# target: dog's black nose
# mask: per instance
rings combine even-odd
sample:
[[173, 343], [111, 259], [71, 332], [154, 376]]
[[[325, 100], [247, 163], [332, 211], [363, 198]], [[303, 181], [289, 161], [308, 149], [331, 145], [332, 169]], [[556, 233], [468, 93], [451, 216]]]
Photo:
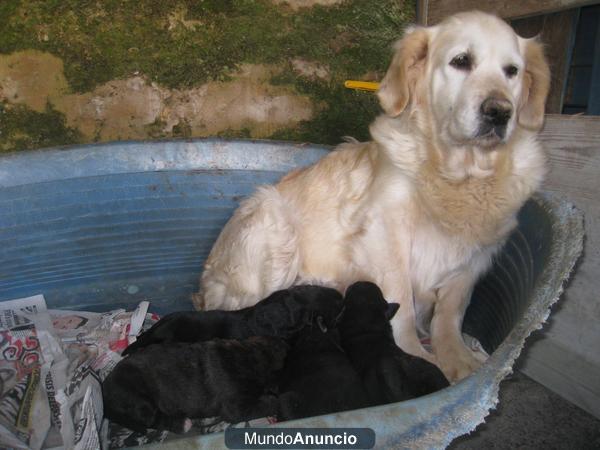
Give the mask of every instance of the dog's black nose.
[[508, 100], [495, 97], [490, 97], [483, 101], [480, 109], [483, 120], [490, 125], [494, 126], [505, 126], [511, 118], [512, 112], [512, 105]]

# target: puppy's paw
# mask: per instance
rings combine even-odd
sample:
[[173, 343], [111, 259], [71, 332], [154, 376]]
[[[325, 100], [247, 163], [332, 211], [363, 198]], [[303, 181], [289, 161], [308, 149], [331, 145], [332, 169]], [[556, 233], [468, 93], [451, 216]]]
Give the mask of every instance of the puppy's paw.
[[183, 423], [183, 428], [182, 426], [183, 433], [187, 433], [192, 427], [193, 424], [191, 419], [190, 418], [186, 418]]

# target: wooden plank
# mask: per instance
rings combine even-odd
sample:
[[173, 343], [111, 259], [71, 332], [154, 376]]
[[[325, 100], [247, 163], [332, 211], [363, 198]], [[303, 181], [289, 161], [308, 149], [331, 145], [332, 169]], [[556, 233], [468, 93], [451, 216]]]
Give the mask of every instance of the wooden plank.
[[551, 68], [552, 75], [550, 92], [546, 104], [546, 112], [559, 115], [562, 111], [565, 88], [569, 70], [571, 50], [575, 35], [576, 25], [579, 14], [579, 8], [571, 10], [511, 21], [511, 25], [520, 36], [528, 38], [539, 35], [544, 45], [544, 49]]
[[597, 0], [523, 0], [519, 1], [473, 0], [418, 0], [418, 8], [421, 12], [421, 23], [427, 25], [434, 25], [453, 13], [475, 9], [496, 14], [504, 18], [511, 19], [556, 12], [597, 3]]
[[584, 409], [600, 418], [600, 402], [596, 401], [600, 396], [600, 353], [597, 348], [600, 343], [600, 305], [598, 281], [600, 277], [600, 117], [582, 116], [548, 115], [541, 137], [549, 156], [551, 170], [543, 187], [572, 201], [585, 215], [586, 236], [584, 246], [584, 254], [561, 300], [550, 316], [550, 323], [528, 343], [521, 362], [523, 371], [529, 376]]
[[[572, 197], [574, 201], [585, 200], [587, 208], [600, 207], [600, 117], [588, 116], [548, 115], [546, 121], [545, 127], [540, 137], [547, 149], [550, 161], [551, 171], [545, 183], [545, 189], [558, 192]], [[600, 227], [595, 232], [599, 233], [598, 237], [600, 238]], [[600, 239], [596, 244], [600, 247]], [[593, 204], [587, 204], [591, 200]]]

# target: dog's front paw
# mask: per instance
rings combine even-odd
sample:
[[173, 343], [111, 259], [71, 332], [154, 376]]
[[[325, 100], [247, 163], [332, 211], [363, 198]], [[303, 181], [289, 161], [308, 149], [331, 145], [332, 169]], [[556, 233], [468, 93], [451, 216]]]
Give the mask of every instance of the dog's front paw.
[[450, 383], [453, 384], [470, 375], [484, 363], [486, 358], [482, 353], [473, 351], [466, 347], [449, 349], [442, 353], [437, 355], [438, 361], [438, 365]]

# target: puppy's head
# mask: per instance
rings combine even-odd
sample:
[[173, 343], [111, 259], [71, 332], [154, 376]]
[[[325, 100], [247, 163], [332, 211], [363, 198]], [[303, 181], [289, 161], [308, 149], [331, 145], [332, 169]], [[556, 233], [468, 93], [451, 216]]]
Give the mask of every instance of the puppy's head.
[[343, 304], [343, 298], [342, 294], [333, 288], [311, 285], [302, 285], [291, 288], [294, 296], [295, 302], [299, 304], [302, 308], [308, 312], [308, 318], [311, 323], [316, 317], [320, 317], [323, 323], [327, 327], [333, 327], [342, 308]]
[[448, 146], [469, 145], [485, 148], [492, 148], [509, 140], [517, 126], [536, 131], [542, 127], [545, 102], [549, 88], [549, 69], [544, 57], [541, 44], [534, 39], [522, 39], [503, 21], [495, 16], [478, 12], [467, 12], [452, 16], [436, 26], [411, 28], [396, 45], [396, 52], [390, 67], [377, 93], [383, 109], [390, 116], [398, 116], [406, 110], [410, 113], [424, 114], [421, 123], [429, 124], [429, 130], [441, 144]]
[[385, 299], [379, 287], [373, 283], [369, 282], [358, 282], [353, 284], [346, 290], [344, 302], [344, 311], [341, 328], [343, 334], [357, 334], [369, 332], [379, 332], [383, 331], [391, 333], [391, 328], [389, 321], [395, 314], [399, 308], [398, 303], [388, 303]]
[[278, 336], [286, 339], [291, 337], [306, 326], [312, 324], [319, 316], [326, 327], [333, 327], [342, 307], [343, 299], [342, 295], [334, 289], [325, 287], [309, 285], [301, 285], [275, 292], [249, 309], [247, 320], [251, 328], [258, 334]]

